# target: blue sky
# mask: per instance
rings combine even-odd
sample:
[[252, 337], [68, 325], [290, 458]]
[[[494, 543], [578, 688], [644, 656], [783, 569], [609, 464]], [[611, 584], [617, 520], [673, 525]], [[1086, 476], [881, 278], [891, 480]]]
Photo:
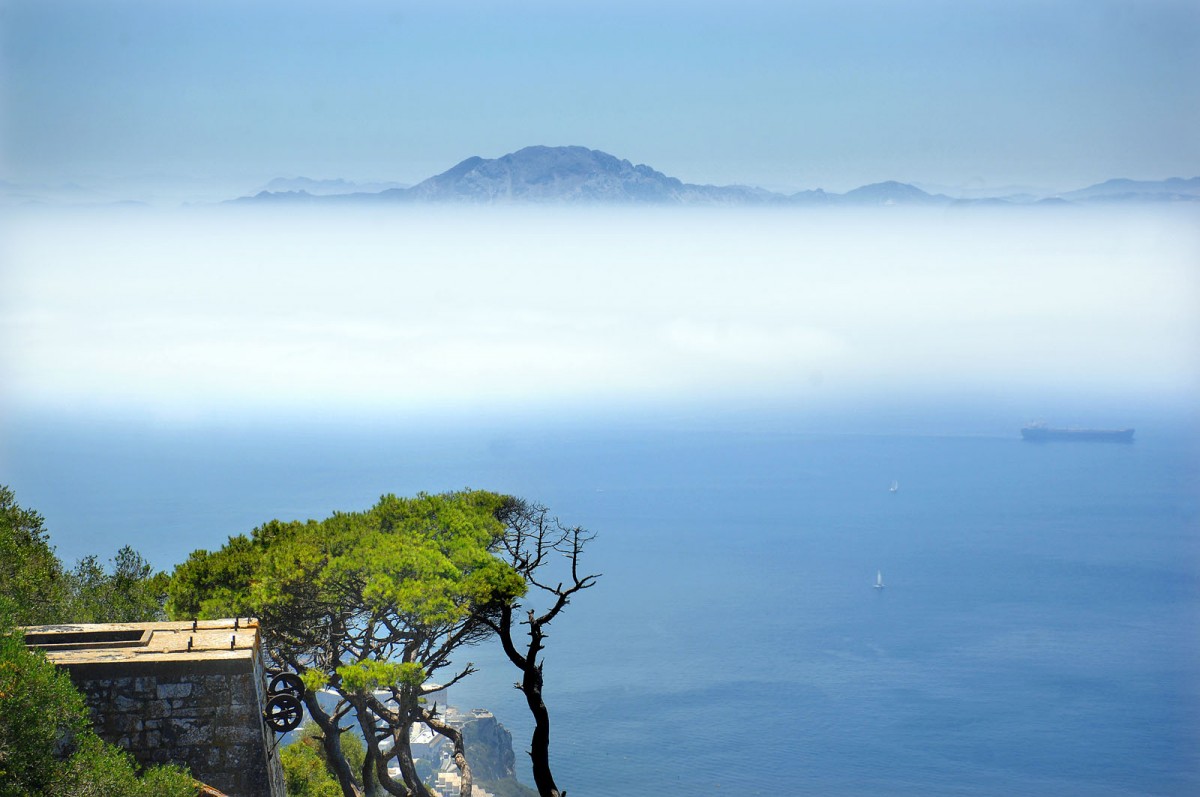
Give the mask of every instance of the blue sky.
[[278, 175], [417, 181], [472, 155], [497, 156], [530, 144], [578, 144], [604, 150], [690, 181], [841, 190], [886, 178], [949, 187], [1024, 185], [1068, 189], [1116, 176], [1150, 179], [1200, 174], [1200, 3], [1165, 0], [843, 2], [649, 2], [365, 3], [0, 0], [3, 37], [0, 178], [19, 183], [215, 183], [245, 190]]

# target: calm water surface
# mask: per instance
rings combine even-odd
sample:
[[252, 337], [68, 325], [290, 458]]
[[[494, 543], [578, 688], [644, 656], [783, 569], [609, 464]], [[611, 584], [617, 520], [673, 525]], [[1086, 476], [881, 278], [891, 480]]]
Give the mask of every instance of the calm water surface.
[[[1025, 444], [1013, 433], [988, 436], [856, 436], [704, 429], [598, 428], [476, 435], [329, 428], [320, 432], [69, 427], [31, 423], [7, 428], [0, 479], [14, 487], [22, 504], [41, 510], [64, 560], [131, 543], [163, 568], [273, 517], [324, 517], [333, 510], [367, 508], [381, 493], [480, 487], [533, 497], [598, 533], [587, 560], [604, 578], [571, 606], [548, 643], [546, 673], [559, 781], [574, 795], [656, 794], [1131, 795], [1200, 793], [1200, 483], [1196, 439], [1163, 428], [1141, 432], [1135, 445]], [[462, 707], [487, 706], [515, 733], [518, 756], [530, 729], [510, 672], [492, 650], [478, 649], [469, 655], [483, 670], [453, 695]], [[871, 588], [879, 570], [887, 588]]]

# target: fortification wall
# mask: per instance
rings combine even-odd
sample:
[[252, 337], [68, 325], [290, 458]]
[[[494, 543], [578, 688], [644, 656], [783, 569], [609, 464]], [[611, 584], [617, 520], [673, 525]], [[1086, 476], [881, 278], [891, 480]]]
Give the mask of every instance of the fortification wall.
[[268, 738], [263, 726], [254, 672], [201, 673], [163, 666], [148, 668], [138, 673], [100, 673], [91, 667], [71, 667], [71, 678], [86, 697], [99, 736], [127, 750], [143, 765], [174, 762], [187, 765], [195, 776], [232, 797], [284, 797], [281, 771], [278, 785], [272, 784], [271, 769], [279, 770], [272, 732]]
[[232, 797], [286, 797], [276, 734], [263, 719], [266, 685], [255, 625], [238, 625], [233, 620], [192, 623], [164, 623], [117, 625], [46, 626], [26, 629], [26, 638], [44, 647], [51, 661], [67, 669], [73, 682], [86, 698], [98, 736], [130, 752], [141, 765], [175, 763], [187, 766], [194, 777]]

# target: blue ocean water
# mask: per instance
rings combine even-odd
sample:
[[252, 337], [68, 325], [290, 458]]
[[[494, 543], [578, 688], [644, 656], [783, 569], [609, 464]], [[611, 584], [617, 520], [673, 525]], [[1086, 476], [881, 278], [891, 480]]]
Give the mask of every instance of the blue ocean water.
[[[334, 510], [365, 508], [381, 494], [479, 487], [533, 497], [597, 533], [587, 563], [604, 577], [569, 607], [547, 644], [546, 677], [556, 775], [572, 795], [656, 794], [1128, 795], [1200, 793], [1200, 463], [1196, 436], [1165, 426], [1140, 431], [1135, 444], [1026, 444], [1016, 434], [829, 434], [711, 424], [578, 426], [469, 433], [357, 427], [195, 429], [29, 423], [6, 428], [0, 482], [13, 486], [21, 503], [41, 511], [64, 560], [132, 544], [163, 568], [273, 517], [324, 517]], [[513, 731], [518, 751], [530, 728], [511, 672], [493, 649], [470, 651], [481, 671], [454, 690], [455, 704], [490, 708]], [[871, 588], [879, 570], [887, 588]]]

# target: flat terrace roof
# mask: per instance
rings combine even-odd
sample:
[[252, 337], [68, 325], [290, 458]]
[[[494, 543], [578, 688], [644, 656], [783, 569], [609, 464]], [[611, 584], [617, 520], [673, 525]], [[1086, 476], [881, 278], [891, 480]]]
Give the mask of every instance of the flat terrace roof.
[[101, 624], [65, 624], [24, 627], [25, 640], [27, 647], [43, 650], [51, 662], [74, 669], [100, 666], [138, 669], [163, 665], [201, 665], [201, 669], [245, 669], [251, 665], [258, 643], [258, 623], [255, 619], [229, 618], [216, 620]]

